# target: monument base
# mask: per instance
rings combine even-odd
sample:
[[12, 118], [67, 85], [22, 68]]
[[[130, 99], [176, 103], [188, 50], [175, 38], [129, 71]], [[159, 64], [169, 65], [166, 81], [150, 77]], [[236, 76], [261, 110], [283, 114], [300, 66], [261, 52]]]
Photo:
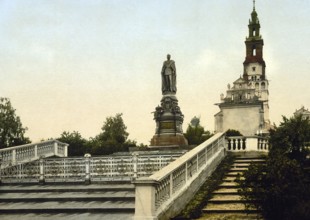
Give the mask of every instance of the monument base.
[[173, 148], [182, 146], [186, 146], [188, 145], [188, 141], [187, 140], [184, 136], [183, 134], [163, 134], [159, 135], [154, 135], [152, 139], [151, 138], [151, 143], [150, 148], [154, 148], [153, 147], [157, 148], [162, 146], [163, 147], [171, 147]]

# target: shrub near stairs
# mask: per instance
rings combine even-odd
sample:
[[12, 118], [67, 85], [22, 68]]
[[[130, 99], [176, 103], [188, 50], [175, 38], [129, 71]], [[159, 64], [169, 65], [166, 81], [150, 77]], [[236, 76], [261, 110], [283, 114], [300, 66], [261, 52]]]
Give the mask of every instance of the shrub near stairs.
[[238, 180], [241, 189], [239, 192], [246, 201], [253, 200], [258, 202], [251, 204], [247, 204], [247, 207], [255, 206], [258, 210], [261, 210], [265, 219], [274, 219], [289, 220], [293, 219], [304, 220], [309, 219], [310, 213], [310, 194], [309, 185], [305, 178], [305, 174], [300, 164], [296, 160], [292, 160], [283, 155], [274, 156], [271, 158], [267, 158], [267, 165], [250, 165], [249, 170], [244, 173], [244, 179]]

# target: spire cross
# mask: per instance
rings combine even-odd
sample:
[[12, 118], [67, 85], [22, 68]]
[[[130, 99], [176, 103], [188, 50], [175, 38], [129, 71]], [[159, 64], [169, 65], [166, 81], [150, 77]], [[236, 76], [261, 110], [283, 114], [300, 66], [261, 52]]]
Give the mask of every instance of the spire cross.
[[255, 0], [253, 0], [253, 10], [255, 10]]

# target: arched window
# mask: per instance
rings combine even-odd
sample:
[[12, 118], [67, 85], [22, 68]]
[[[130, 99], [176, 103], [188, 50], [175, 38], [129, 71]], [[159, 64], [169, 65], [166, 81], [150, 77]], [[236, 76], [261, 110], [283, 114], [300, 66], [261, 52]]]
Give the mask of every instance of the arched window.
[[255, 89], [259, 89], [259, 83], [255, 83]]
[[252, 56], [256, 56], [256, 46], [254, 44], [252, 47]]
[[266, 87], [265, 82], [262, 82], [261, 85], [261, 89], [265, 89]]

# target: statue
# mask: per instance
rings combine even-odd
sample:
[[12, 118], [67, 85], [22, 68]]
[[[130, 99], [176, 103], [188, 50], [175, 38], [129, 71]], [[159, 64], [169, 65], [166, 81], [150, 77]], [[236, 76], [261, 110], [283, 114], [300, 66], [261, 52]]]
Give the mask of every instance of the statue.
[[167, 59], [168, 60], [164, 61], [161, 73], [162, 77], [162, 91], [163, 95], [168, 93], [176, 93], [176, 71], [175, 62], [172, 60], [169, 59], [171, 58], [170, 54], [167, 55]]

